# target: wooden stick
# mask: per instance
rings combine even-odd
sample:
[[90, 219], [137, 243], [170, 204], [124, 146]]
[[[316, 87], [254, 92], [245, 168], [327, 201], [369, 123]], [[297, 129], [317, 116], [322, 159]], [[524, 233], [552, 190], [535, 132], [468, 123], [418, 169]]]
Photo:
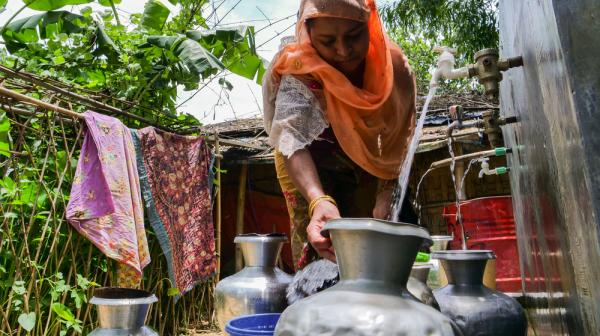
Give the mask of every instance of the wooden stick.
[[[40, 100], [8, 89], [4, 87], [0, 86], [0, 95], [7, 97], [26, 103], [30, 104], [68, 116], [80, 119], [84, 118], [82, 114]], [[267, 149], [263, 147], [251, 144], [247, 144], [239, 140], [225, 139], [218, 139], [222, 144], [230, 146], [241, 147], [262, 150]], [[134, 119], [137, 119], [146, 123], [147, 124], [167, 132], [176, 133], [172, 130], [152, 123], [142, 118], [136, 116]], [[207, 141], [213, 142], [217, 140], [214, 135], [207, 135], [206, 137]], [[130, 113], [125, 113], [128, 118]]]
[[[245, 208], [246, 188], [247, 177], [248, 169], [248, 165], [247, 161], [242, 163], [240, 175], [239, 180], [239, 184], [237, 204], [236, 225], [236, 235], [242, 234], [244, 227], [244, 212]], [[241, 250], [237, 245], [235, 258], [236, 264], [236, 271], [242, 270], [243, 265], [243, 260]]]
[[221, 229], [222, 222], [221, 203], [221, 192], [222, 188], [221, 171], [221, 160], [220, 145], [218, 133], [215, 136], [215, 144], [216, 166], [216, 179], [218, 182], [217, 186], [216, 201], [216, 232], [215, 236], [216, 244], [217, 261], [216, 272], [216, 281], [220, 280], [221, 257], [222, 255], [221, 248], [222, 244]]
[[45, 102], [11, 90], [7, 89], [4, 87], [0, 86], [0, 95], [12, 98], [20, 101], [30, 103], [45, 109], [53, 111], [75, 118], [79, 119], [83, 119], [83, 115], [79, 113], [51, 104]]
[[53, 85], [29, 75], [15, 71], [7, 67], [0, 65], [0, 71], [5, 73], [8, 75], [19, 78], [53, 91], [72, 98], [84, 103], [89, 106], [107, 111], [111, 113], [119, 114], [145, 123], [167, 131], [171, 131], [170, 130], [154, 124], [151, 122], [141, 117], [131, 113], [123, 111], [115, 107], [94, 100], [67, 90]]

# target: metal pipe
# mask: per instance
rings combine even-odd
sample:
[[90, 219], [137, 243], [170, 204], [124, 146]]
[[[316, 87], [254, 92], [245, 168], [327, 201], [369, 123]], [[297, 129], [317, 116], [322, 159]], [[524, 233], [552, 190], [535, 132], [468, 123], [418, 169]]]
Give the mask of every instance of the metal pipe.
[[[236, 235], [242, 234], [244, 229], [244, 215], [246, 195], [246, 190], [248, 170], [248, 166], [247, 162], [244, 162], [241, 167], [239, 179], [237, 204], [236, 221]], [[236, 267], [236, 271], [240, 271], [243, 267], [243, 263], [242, 252], [241, 248], [238, 243], [236, 246], [235, 263]]]
[[[493, 156], [497, 155], [496, 154], [496, 150], [489, 150], [473, 153], [458, 156], [454, 158], [455, 162], [475, 159]], [[445, 159], [431, 163], [430, 169], [435, 169], [448, 166], [452, 163], [452, 158]]]

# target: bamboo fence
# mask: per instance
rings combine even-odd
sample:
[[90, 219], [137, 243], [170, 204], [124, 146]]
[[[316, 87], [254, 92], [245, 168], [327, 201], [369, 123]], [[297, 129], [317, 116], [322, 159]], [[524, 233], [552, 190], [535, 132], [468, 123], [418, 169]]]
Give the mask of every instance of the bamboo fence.
[[[89, 109], [119, 117], [126, 125], [134, 127], [157, 126], [157, 111], [146, 110], [141, 116], [126, 112], [134, 107], [131, 103], [69, 86], [59, 82], [43, 79], [6, 68], [0, 68], [0, 113], [0, 137], [3, 129], [10, 147], [0, 149], [0, 317], [0, 335], [68, 335], [87, 334], [96, 327], [94, 309], [87, 303], [95, 287], [112, 285], [114, 263], [97, 250], [91, 243], [77, 233], [65, 219], [65, 211], [83, 136], [83, 127], [78, 113]], [[144, 272], [142, 288], [156, 294], [160, 301], [153, 305], [149, 313], [148, 322], [160, 335], [180, 335], [191, 329], [206, 330], [213, 328], [213, 300], [214, 280], [197, 286], [176, 303], [169, 295], [170, 284], [165, 259], [154, 234], [148, 225], [147, 229], [152, 261]], [[172, 123], [164, 122], [166, 130], [177, 131], [176, 119]]]

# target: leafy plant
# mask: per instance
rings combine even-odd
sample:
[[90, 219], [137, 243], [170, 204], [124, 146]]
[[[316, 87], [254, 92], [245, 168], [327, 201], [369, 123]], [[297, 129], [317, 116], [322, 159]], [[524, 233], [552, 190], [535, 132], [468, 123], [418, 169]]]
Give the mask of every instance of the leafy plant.
[[18, 322], [20, 326], [28, 332], [32, 331], [35, 325], [36, 320], [36, 316], [35, 312], [30, 312], [32, 313], [22, 313], [18, 318]]
[[[169, 127], [182, 127], [198, 125], [198, 121], [190, 115], [180, 115], [175, 108], [178, 88], [194, 89], [214, 75], [227, 69], [250, 78], [259, 78], [264, 64], [254, 50], [254, 30], [249, 27], [219, 30], [209, 30], [201, 13], [206, 0], [168, 0], [180, 9], [175, 15], [156, 0], [146, 3], [144, 14], [131, 14], [126, 26], [119, 21], [117, 6], [121, 0], [94, 0], [107, 8], [98, 12], [86, 6], [75, 13], [67, 6], [94, 2], [83, 0], [24, 0], [23, 7], [41, 11], [25, 19], [14, 16], [1, 26], [0, 64], [39, 75], [49, 83], [62, 83], [77, 93], [109, 105], [117, 104], [119, 108]], [[0, 104], [0, 302], [0, 334], [60, 335], [86, 333], [93, 329], [94, 310], [86, 304], [94, 286], [111, 284], [113, 264], [66, 222], [65, 213], [81, 143], [81, 125], [75, 121], [49, 112], [11, 103], [11, 108]], [[167, 281], [167, 269], [155, 236], [149, 232], [153, 271], [145, 277], [143, 287], [166, 299], [160, 301], [161, 307], [153, 310], [149, 323], [157, 328], [161, 334], [181, 334], [180, 326], [210, 319], [212, 283], [189, 293], [175, 306], [169, 296], [174, 294]], [[48, 93], [29, 83], [3, 77], [3, 84], [12, 89], [81, 112], [90, 107], [64, 100], [64, 96]], [[132, 127], [147, 126], [134, 118], [123, 118], [124, 123]], [[27, 110], [26, 114], [15, 113], [12, 108]], [[223, 79], [222, 85], [232, 85]], [[0, 9], [6, 3], [0, 0]]]
[[[0, 62], [77, 84], [83, 87], [135, 102], [140, 105], [139, 113], [144, 109], [154, 109], [158, 107], [169, 116], [177, 116], [176, 103], [178, 85], [187, 90], [197, 89], [201, 81], [227, 68], [234, 73], [260, 82], [265, 66], [263, 61], [256, 53], [254, 45], [254, 30], [250, 27], [245, 27], [198, 31], [192, 30], [185, 34], [173, 30], [179, 28], [178, 22], [183, 19], [182, 12], [168, 21], [170, 10], [157, 0], [146, 2], [144, 13], [131, 15], [130, 21], [138, 27], [132, 30], [115, 22], [116, 15], [103, 15], [101, 21], [96, 20], [91, 9], [85, 8], [78, 14], [62, 11], [46, 12], [9, 23], [2, 34], [6, 47], [11, 54], [0, 56]], [[199, 22], [203, 30], [205, 25], [198, 17], [197, 12], [186, 18], [192, 24]], [[189, 8], [198, 10], [197, 2]]]
[[141, 25], [144, 27], [152, 30], [161, 31], [165, 25], [168, 17], [171, 11], [166, 7], [158, 0], [151, 0], [146, 3], [144, 8], [144, 12], [141, 19]]
[[10, 122], [5, 112], [0, 112], [0, 156], [10, 157], [11, 141], [9, 132], [11, 128]]
[[70, 5], [78, 5], [93, 2], [93, 0], [23, 0], [28, 7], [35, 10], [44, 11], [52, 11]]
[[[472, 62], [474, 53], [485, 48], [498, 48], [499, 38], [497, 23], [497, 16], [498, 0], [397, 0], [381, 8], [381, 15], [390, 35], [403, 49], [416, 73], [419, 87], [425, 89], [428, 85], [430, 77], [431, 66], [435, 64], [436, 56], [432, 49], [438, 45], [450, 46], [458, 49], [457, 60], [457, 66], [462, 66]], [[457, 89], [471, 89], [470, 80], [455, 81], [450, 88]]]

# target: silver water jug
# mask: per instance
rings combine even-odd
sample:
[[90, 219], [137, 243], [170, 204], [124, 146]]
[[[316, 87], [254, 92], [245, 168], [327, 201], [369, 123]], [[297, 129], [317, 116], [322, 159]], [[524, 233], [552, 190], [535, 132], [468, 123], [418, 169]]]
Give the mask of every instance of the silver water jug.
[[434, 290], [434, 294], [441, 308], [441, 312], [453, 319], [465, 335], [492, 336], [508, 335], [523, 336], [527, 334], [527, 321], [523, 308], [516, 300], [500, 292], [485, 287], [483, 283], [483, 276], [487, 261], [495, 258], [494, 253], [488, 250], [451, 250], [434, 252], [431, 256], [440, 260], [448, 278], [448, 285], [444, 287]]
[[[446, 277], [441, 266], [439, 261], [435, 259], [431, 259], [429, 262], [431, 263], [431, 266], [426, 283], [430, 289], [436, 289], [441, 287], [447, 283]], [[443, 251], [447, 250], [449, 242], [453, 240], [453, 236], [441, 235], [435, 235], [431, 237], [433, 244], [430, 248], [432, 253], [438, 251]]]
[[432, 289], [428, 287], [426, 283], [431, 267], [431, 263], [415, 263], [412, 267], [409, 279], [407, 283], [407, 288], [409, 292], [423, 303], [428, 305], [436, 309], [436, 310], [440, 310], [439, 306], [434, 296]]
[[280, 313], [287, 307], [286, 290], [293, 277], [276, 267], [278, 257], [283, 244], [287, 239], [286, 235], [278, 234], [261, 235], [257, 234], [245, 234], [236, 236], [234, 242], [240, 246], [243, 255], [245, 266], [241, 271], [220, 281], [216, 286], [215, 293], [216, 316], [219, 325], [223, 331], [229, 320], [242, 315], [269, 313]]
[[156, 296], [146, 291], [128, 288], [122, 288], [111, 287], [96, 289], [90, 303], [96, 306], [100, 326], [88, 335], [95, 336], [158, 336], [158, 333], [145, 326], [145, 321], [151, 304], [158, 301]]
[[406, 286], [412, 266], [419, 248], [425, 240], [430, 240], [427, 230], [417, 226], [372, 219], [336, 219], [326, 223], [324, 233], [330, 235], [335, 251], [340, 273], [340, 281], [335, 285], [321, 292], [304, 299], [288, 307], [283, 313], [276, 327], [275, 336], [303, 336], [326, 335], [363, 336], [384, 335], [435, 335], [444, 336], [455, 335], [451, 320], [433, 308], [420, 302], [407, 292]]

